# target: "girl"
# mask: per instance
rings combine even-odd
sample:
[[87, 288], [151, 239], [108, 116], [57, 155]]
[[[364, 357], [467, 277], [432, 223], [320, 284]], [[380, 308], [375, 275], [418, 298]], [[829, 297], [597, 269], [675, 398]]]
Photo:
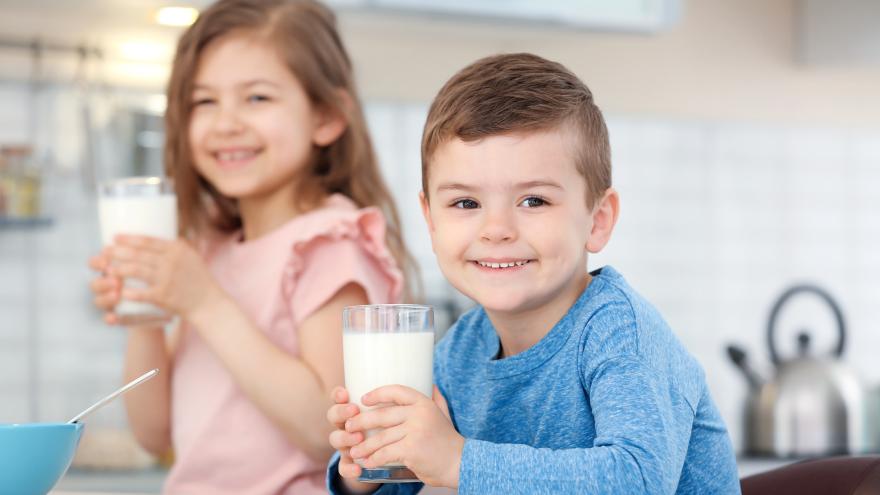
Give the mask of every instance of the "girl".
[[[130, 328], [125, 361], [126, 378], [157, 367], [166, 372], [126, 397], [126, 408], [135, 436], [147, 450], [159, 456], [173, 447], [176, 460], [164, 488], [167, 493], [302, 494], [323, 492], [323, 473], [331, 452], [324, 412], [331, 406], [329, 390], [343, 382], [341, 355], [341, 309], [347, 305], [399, 302], [407, 261], [392, 201], [379, 173], [353, 84], [351, 66], [329, 10], [311, 0], [223, 0], [206, 9], [179, 42], [169, 84], [166, 123], [166, 168], [176, 185], [182, 238], [174, 242], [124, 235], [89, 263], [104, 274], [92, 282], [96, 305], [107, 311], [107, 323], [118, 321], [111, 309], [121, 298], [151, 302], [180, 317], [181, 323], [167, 340], [160, 328]], [[120, 289], [122, 277], [140, 278], [149, 285], [144, 289]]]

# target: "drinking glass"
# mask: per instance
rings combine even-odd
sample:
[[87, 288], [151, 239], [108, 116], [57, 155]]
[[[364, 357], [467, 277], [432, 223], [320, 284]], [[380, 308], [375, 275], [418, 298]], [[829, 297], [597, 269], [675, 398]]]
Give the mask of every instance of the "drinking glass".
[[[343, 311], [343, 344], [345, 383], [352, 403], [357, 404], [362, 411], [384, 406], [365, 407], [360, 401], [363, 395], [381, 386], [395, 384], [403, 385], [415, 389], [430, 398], [433, 394], [433, 375], [434, 318], [431, 306], [413, 305], [380, 304], [346, 307]], [[386, 483], [419, 481], [411, 471], [403, 465], [392, 464], [376, 468], [363, 469], [359, 481]], [[376, 432], [372, 430], [367, 432], [367, 438]]]
[[[178, 235], [177, 203], [172, 180], [164, 177], [131, 177], [102, 182], [98, 187], [98, 211], [102, 242], [104, 246], [112, 245], [115, 236], [119, 234], [141, 235], [173, 240]], [[122, 325], [160, 324], [168, 322], [171, 317], [159, 308], [151, 304], [139, 301], [121, 300], [114, 309]], [[131, 278], [126, 278], [123, 285], [128, 288], [143, 288], [146, 284], [142, 281]]]

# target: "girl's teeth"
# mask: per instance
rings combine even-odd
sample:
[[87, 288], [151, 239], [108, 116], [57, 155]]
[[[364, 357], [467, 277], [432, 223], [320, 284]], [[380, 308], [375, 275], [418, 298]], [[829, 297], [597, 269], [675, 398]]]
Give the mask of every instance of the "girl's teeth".
[[222, 161], [230, 161], [241, 160], [249, 158], [255, 154], [251, 151], [238, 151], [234, 152], [222, 152], [218, 153], [218, 158]]

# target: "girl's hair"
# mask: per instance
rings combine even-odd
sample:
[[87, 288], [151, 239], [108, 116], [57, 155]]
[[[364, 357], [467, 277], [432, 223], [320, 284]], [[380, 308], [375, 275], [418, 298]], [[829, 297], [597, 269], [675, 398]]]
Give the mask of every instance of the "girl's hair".
[[232, 32], [248, 33], [268, 40], [275, 48], [282, 61], [303, 86], [313, 107], [345, 115], [347, 128], [334, 143], [316, 150], [298, 182], [294, 200], [301, 209], [313, 208], [327, 194], [342, 193], [361, 207], [376, 206], [383, 211], [388, 223], [386, 240], [394, 257], [409, 280], [414, 280], [416, 266], [404, 246], [399, 218], [390, 193], [381, 176], [353, 81], [351, 62], [337, 32], [335, 14], [314, 0], [221, 0], [202, 11], [195, 23], [182, 36], [178, 45], [167, 90], [165, 165], [167, 174], [174, 178], [178, 195], [181, 235], [191, 236], [211, 230], [230, 232], [239, 229], [242, 223], [236, 201], [224, 196], [198, 173], [193, 164], [188, 132], [191, 113], [191, 95], [200, 55], [209, 43]]

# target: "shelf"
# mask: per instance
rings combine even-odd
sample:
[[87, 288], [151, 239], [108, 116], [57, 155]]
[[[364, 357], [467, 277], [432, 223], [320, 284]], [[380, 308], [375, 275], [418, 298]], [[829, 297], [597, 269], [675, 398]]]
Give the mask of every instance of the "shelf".
[[7, 217], [0, 215], [0, 230], [25, 229], [42, 228], [51, 227], [54, 222], [52, 218], [48, 217]]

